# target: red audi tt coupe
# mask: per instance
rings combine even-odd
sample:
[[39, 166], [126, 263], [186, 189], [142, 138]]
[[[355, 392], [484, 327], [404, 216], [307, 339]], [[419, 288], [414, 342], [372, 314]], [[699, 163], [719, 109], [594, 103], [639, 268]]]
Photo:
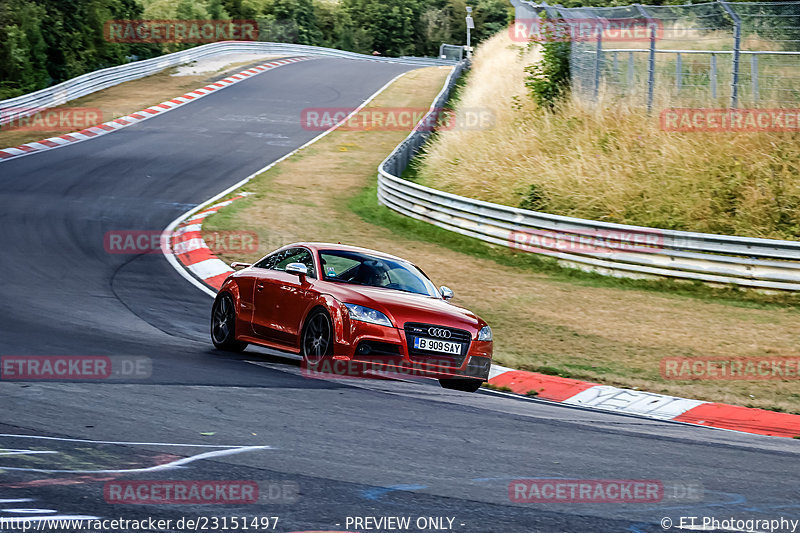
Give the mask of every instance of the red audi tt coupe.
[[321, 243], [298, 243], [286, 246], [269, 254], [255, 264], [233, 263], [234, 268], [244, 268], [231, 274], [221, 287], [212, 307], [211, 335], [214, 345], [220, 350], [241, 351], [250, 343], [300, 354], [308, 368], [318, 368], [327, 361], [363, 364], [379, 369], [411, 371], [415, 374], [438, 378], [444, 388], [474, 392], [487, 380], [493, 353], [492, 331], [487, 323], [471, 312], [449, 302], [454, 293], [444, 285], [438, 289], [422, 270], [406, 260], [380, 252], [356, 247]]

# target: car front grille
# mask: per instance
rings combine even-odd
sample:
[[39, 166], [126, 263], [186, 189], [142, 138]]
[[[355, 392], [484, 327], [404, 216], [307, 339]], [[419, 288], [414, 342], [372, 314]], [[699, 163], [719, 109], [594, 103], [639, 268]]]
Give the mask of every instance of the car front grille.
[[[406, 323], [404, 327], [409, 355], [412, 360], [418, 362], [448, 367], [460, 367], [468, 353], [472, 335], [467, 331], [433, 324], [415, 323]], [[461, 344], [461, 355], [456, 355], [427, 350], [419, 350], [414, 347], [415, 339], [420, 337]]]

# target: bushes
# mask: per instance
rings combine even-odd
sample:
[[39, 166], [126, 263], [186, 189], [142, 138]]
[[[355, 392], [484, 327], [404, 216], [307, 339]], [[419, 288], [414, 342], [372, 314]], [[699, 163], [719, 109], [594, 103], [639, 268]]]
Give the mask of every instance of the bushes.
[[56, 2], [45, 0], [3, 0], [0, 4], [0, 90], [0, 99], [8, 98], [48, 86], [93, 70], [124, 63], [127, 56], [152, 57], [161, 53], [160, 49], [153, 45], [115, 43], [107, 41], [103, 34], [104, 21], [111, 19], [129, 19], [142, 18], [143, 7], [134, 0], [63, 0]]
[[532, 97], [540, 107], [551, 109], [568, 93], [570, 84], [570, 57], [571, 47], [569, 42], [553, 41], [541, 43], [542, 52], [541, 59], [538, 63], [526, 67], [525, 71], [528, 75], [525, 84], [528, 88]]

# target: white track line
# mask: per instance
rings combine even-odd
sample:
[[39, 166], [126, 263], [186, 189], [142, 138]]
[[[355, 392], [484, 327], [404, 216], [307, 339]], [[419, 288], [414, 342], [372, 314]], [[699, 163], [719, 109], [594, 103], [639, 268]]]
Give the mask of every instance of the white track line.
[[17, 438], [24, 438], [44, 440], [54, 440], [68, 442], [74, 442], [100, 444], [129, 445], [134, 446], [163, 446], [186, 447], [219, 448], [241, 448], [241, 445], [222, 445], [200, 444], [169, 443], [153, 442], [110, 441], [70, 438], [54, 437], [34, 435], [10, 434], [0, 434], [0, 438], [4, 437]]
[[177, 468], [201, 460], [237, 454], [248, 451], [253, 451], [269, 449], [274, 449], [269, 446], [242, 446], [244, 447], [230, 448], [206, 452], [196, 455], [179, 459], [171, 462], [149, 467], [128, 469], [77, 470], [47, 469], [0, 466], [0, 470], [24, 471], [28, 472], [49, 473], [92, 474], [109, 474], [140, 473], [155, 472]]

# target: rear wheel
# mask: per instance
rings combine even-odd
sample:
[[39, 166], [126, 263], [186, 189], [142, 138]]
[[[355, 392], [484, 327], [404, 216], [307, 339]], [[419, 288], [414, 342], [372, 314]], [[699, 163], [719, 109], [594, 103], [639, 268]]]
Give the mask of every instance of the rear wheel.
[[311, 366], [315, 366], [321, 362], [325, 357], [332, 354], [334, 341], [332, 322], [327, 312], [322, 309], [317, 309], [311, 312], [307, 319], [303, 330], [301, 348], [301, 353], [305, 362]]
[[236, 340], [235, 333], [236, 314], [233, 299], [229, 294], [225, 293], [217, 297], [212, 308], [211, 331], [212, 341], [216, 348], [224, 351], [239, 352], [243, 351], [246, 347], [247, 343]]
[[439, 379], [440, 385], [446, 389], [457, 390], [467, 392], [475, 392], [480, 388], [483, 382], [477, 379], [461, 379], [451, 378], [449, 379]]

